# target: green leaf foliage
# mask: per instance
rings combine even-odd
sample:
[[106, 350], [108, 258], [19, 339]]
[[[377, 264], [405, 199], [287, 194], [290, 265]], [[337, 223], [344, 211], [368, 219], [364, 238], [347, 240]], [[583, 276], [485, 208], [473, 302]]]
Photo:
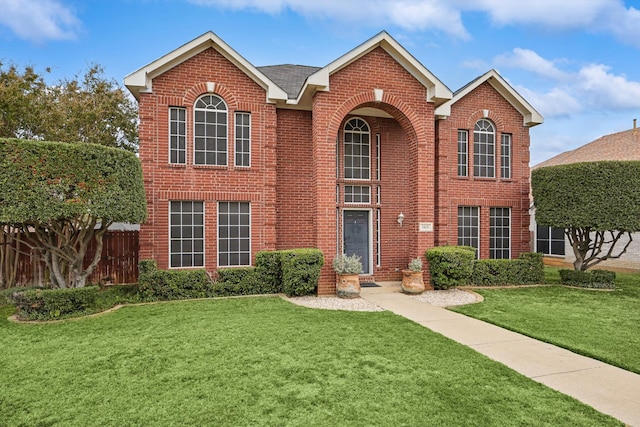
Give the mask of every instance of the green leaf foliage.
[[137, 223], [146, 220], [146, 202], [140, 163], [133, 153], [94, 144], [77, 144], [0, 138], [0, 223], [10, 224], [55, 221], [87, 215], [109, 221]]
[[282, 265], [283, 290], [288, 297], [309, 295], [315, 293], [317, 288], [320, 275], [321, 268], [324, 264], [323, 252], [318, 249], [294, 249], [290, 250], [280, 251], [282, 255], [281, 261]]
[[475, 260], [472, 274], [470, 280], [470, 284], [480, 286], [522, 285], [541, 284], [544, 280], [544, 270], [542, 253], [523, 253], [516, 259], [485, 259]]
[[640, 231], [640, 161], [602, 161], [545, 167], [532, 171], [532, 188], [536, 209], [536, 220], [539, 225], [563, 228], [589, 228], [593, 231], [617, 230], [633, 232]]
[[598, 289], [615, 289], [615, 285], [616, 273], [612, 271], [602, 270], [583, 271], [562, 269], [559, 272], [562, 284], [587, 288]]
[[468, 284], [473, 271], [473, 264], [475, 257], [475, 248], [467, 246], [443, 246], [432, 248], [426, 251], [425, 256], [429, 263], [431, 282], [434, 288], [439, 290], [448, 289], [456, 286]]

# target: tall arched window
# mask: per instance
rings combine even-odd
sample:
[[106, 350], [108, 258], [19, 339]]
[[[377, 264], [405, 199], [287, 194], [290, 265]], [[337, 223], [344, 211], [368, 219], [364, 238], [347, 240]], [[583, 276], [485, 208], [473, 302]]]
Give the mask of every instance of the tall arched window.
[[481, 119], [474, 125], [474, 177], [495, 178], [495, 129], [493, 124], [489, 120]]
[[200, 165], [208, 165], [227, 166], [227, 107], [224, 101], [219, 97], [215, 95], [204, 95], [195, 102], [194, 109], [194, 163]]
[[345, 179], [366, 180], [370, 180], [370, 132], [368, 124], [363, 120], [359, 118], [352, 118], [345, 124], [344, 137], [344, 165]]

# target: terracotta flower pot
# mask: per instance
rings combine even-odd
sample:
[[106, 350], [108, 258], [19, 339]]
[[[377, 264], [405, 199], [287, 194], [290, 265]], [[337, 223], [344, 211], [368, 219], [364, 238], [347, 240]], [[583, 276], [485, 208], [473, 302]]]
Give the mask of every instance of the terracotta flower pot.
[[336, 284], [336, 293], [339, 298], [354, 298], [359, 297], [361, 288], [358, 274], [338, 274]]
[[420, 294], [425, 290], [425, 286], [423, 280], [423, 275], [422, 271], [418, 272], [415, 272], [411, 270], [402, 270], [403, 278], [401, 286], [401, 290], [405, 293], [410, 294]]

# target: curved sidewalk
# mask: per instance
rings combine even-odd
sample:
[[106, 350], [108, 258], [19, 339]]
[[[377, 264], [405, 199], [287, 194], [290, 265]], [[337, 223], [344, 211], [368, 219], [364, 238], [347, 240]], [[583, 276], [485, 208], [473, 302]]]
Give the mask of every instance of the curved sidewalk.
[[501, 363], [534, 380], [591, 406], [600, 412], [610, 415], [631, 426], [640, 427], [640, 375], [574, 353], [569, 351], [458, 313], [415, 300], [400, 292], [399, 285], [384, 284], [382, 287], [361, 289], [361, 298], [404, 317], [460, 343], [468, 346], [492, 359]]

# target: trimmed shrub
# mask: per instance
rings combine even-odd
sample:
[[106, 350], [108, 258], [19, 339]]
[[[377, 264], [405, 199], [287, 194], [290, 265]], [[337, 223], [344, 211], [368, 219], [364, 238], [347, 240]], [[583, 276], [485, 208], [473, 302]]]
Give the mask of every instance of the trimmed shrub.
[[486, 286], [539, 284], [544, 282], [544, 270], [542, 258], [542, 254], [536, 253], [524, 253], [517, 259], [487, 259], [475, 260], [473, 271], [470, 281], [471, 285]]
[[432, 248], [426, 251], [425, 256], [429, 263], [429, 269], [431, 277], [431, 283], [435, 289], [448, 289], [452, 287], [468, 284], [473, 271], [473, 263], [475, 256], [475, 249], [467, 246], [444, 246]]
[[30, 291], [28, 290], [45, 289], [40, 286], [27, 286], [23, 287], [17, 286], [19, 287], [14, 287], [0, 290], [0, 306], [4, 304], [14, 304], [12, 297], [14, 293], [19, 292]]
[[146, 259], [148, 260], [143, 260], [139, 261], [138, 266], [138, 268], [139, 274], [143, 274], [150, 273], [154, 271], [158, 270], [158, 268], [156, 260], [152, 259]]
[[282, 281], [283, 292], [288, 296], [298, 296], [309, 295], [315, 293], [318, 285], [321, 268], [324, 264], [324, 260], [323, 253], [318, 249], [295, 249], [289, 250], [281, 251], [282, 275], [283, 283]]
[[65, 318], [72, 315], [89, 314], [95, 311], [95, 302], [99, 287], [95, 286], [88, 286], [90, 287], [59, 289], [40, 289], [14, 292], [12, 296], [12, 302], [16, 305], [18, 318], [32, 320], [49, 320]]
[[137, 284], [125, 284], [123, 285], [114, 285], [103, 287], [102, 286], [96, 296], [95, 307], [96, 311], [101, 311], [109, 309], [119, 304], [133, 303], [140, 302], [140, 298], [138, 286]]
[[581, 271], [575, 270], [563, 269], [559, 271], [561, 279], [561, 284], [566, 285], [595, 289], [614, 289], [616, 275], [614, 271], [600, 270]]
[[258, 281], [258, 276], [256, 268], [252, 267], [244, 267], [240, 268], [231, 268], [219, 269], [217, 272], [218, 278], [213, 285], [213, 291], [215, 296], [224, 296], [249, 295], [265, 293], [262, 286]]
[[139, 290], [142, 300], [147, 301], [168, 300], [172, 300], [209, 297], [214, 296], [213, 283], [204, 269], [199, 269], [195, 270], [158, 270], [139, 275]]
[[262, 293], [273, 294], [282, 292], [282, 272], [281, 251], [262, 251], [257, 253], [256, 254], [256, 261], [255, 265], [257, 278], [255, 279], [262, 289]]

